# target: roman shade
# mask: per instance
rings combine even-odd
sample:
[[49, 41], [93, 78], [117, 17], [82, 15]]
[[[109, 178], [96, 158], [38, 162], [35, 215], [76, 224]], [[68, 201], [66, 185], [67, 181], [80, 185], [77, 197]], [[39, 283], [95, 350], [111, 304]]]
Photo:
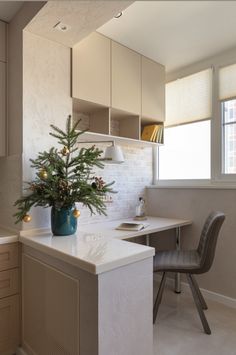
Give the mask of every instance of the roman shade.
[[173, 126], [181, 124], [199, 121], [206, 119], [211, 118], [212, 114], [212, 69], [210, 68], [196, 73], [171, 82], [166, 84], [166, 117], [165, 126]]
[[219, 99], [221, 100], [225, 100], [229, 99], [236, 98], [236, 64], [234, 64], [229, 66], [223, 67], [219, 69]]

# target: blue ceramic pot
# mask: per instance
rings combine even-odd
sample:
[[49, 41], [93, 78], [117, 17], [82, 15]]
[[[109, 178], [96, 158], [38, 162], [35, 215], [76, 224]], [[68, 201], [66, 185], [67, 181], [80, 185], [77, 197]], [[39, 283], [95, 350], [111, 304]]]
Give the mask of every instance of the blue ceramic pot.
[[73, 211], [75, 207], [74, 206], [70, 208], [63, 208], [57, 209], [59, 208], [52, 207], [51, 212], [51, 227], [53, 235], [60, 236], [65, 236], [75, 234], [77, 229], [77, 220], [73, 215]]

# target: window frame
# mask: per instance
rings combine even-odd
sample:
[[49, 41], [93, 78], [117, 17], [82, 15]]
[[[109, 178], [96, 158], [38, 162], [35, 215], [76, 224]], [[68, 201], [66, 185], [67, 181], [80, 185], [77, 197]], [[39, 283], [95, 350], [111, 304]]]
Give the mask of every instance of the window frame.
[[183, 69], [181, 76], [173, 74], [175, 75], [169, 81], [178, 79], [178, 77], [182, 77], [193, 74], [199, 71], [212, 67], [212, 117], [210, 118], [211, 122], [211, 178], [206, 180], [202, 179], [198, 179], [160, 180], [159, 177], [159, 147], [153, 147], [153, 183], [154, 187], [182, 187], [191, 188], [189, 187], [198, 188], [236, 188], [236, 174], [227, 174], [223, 172], [224, 157], [223, 155], [224, 143], [222, 119], [222, 100], [218, 99], [219, 91], [219, 69], [224, 66], [235, 64], [235, 50], [229, 54], [229, 56], [222, 62], [222, 57], [216, 58], [214, 65], [213, 64], [209, 65], [209, 61], [206, 63], [199, 63], [192, 67], [192, 69]]

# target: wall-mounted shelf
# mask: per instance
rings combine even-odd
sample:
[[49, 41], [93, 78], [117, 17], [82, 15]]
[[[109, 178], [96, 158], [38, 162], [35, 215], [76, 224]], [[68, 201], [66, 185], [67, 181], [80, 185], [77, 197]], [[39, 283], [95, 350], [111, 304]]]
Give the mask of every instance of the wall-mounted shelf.
[[160, 143], [145, 141], [141, 140], [141, 133], [144, 125], [148, 123], [158, 123], [156, 122], [146, 120], [143, 122], [139, 115], [132, 114], [132, 113], [92, 103], [77, 99], [73, 99], [73, 116], [74, 120], [80, 119], [81, 121], [78, 127], [79, 130], [89, 130], [81, 137], [80, 141], [102, 141], [100, 140], [108, 141], [113, 140], [119, 143], [143, 146], [154, 146]]
[[84, 142], [84, 143], [92, 141], [92, 142], [101, 141], [114, 141], [118, 144], [129, 145], [133, 145], [142, 147], [155, 146], [160, 145], [160, 144], [152, 142], [135, 139], [127, 138], [118, 136], [102, 134], [91, 132], [88, 131], [79, 137], [79, 142]]

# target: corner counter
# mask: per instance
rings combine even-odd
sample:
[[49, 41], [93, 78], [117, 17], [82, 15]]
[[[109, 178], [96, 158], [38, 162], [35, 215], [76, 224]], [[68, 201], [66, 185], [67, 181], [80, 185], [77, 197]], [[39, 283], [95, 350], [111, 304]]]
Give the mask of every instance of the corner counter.
[[54, 353], [58, 355], [152, 355], [153, 349], [152, 309], [153, 305], [153, 261], [154, 249], [149, 247], [122, 240], [116, 235], [104, 233], [100, 229], [95, 232], [86, 232], [86, 226], [80, 226], [77, 235], [65, 237], [54, 237], [49, 234], [29, 235], [19, 236], [22, 244], [22, 256], [23, 330], [22, 349], [27, 355]]
[[46, 254], [64, 261], [81, 269], [94, 274], [98, 274], [110, 271], [119, 267], [123, 266], [154, 256], [154, 249], [146, 246], [116, 239], [111, 236], [104, 236], [103, 233], [87, 233], [79, 229], [77, 235], [73, 235], [64, 237], [53, 236], [50, 234], [46, 234], [30, 236], [20, 236], [20, 242]]

